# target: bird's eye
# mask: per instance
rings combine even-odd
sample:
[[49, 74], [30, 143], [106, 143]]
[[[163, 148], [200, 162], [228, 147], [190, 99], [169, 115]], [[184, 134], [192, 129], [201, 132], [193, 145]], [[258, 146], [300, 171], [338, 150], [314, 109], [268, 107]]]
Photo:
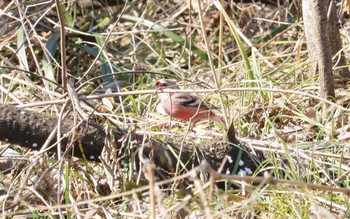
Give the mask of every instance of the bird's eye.
[[159, 81], [157, 83], [156, 81], [155, 87], [160, 88], [167, 87], [168, 85], [168, 84], [163, 82], [163, 83]]

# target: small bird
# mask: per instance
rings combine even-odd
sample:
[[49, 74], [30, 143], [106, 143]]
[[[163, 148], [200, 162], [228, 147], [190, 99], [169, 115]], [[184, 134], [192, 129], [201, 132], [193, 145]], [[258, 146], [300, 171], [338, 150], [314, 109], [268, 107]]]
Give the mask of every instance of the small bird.
[[176, 81], [161, 79], [155, 83], [155, 88], [160, 90], [161, 92], [158, 95], [160, 102], [160, 109], [168, 115], [182, 121], [191, 121], [192, 123], [190, 127], [192, 129], [193, 125], [202, 120], [209, 119], [217, 122], [221, 124], [225, 127], [224, 121], [212, 111], [215, 107], [202, 101], [197, 97], [193, 95], [185, 93], [168, 93], [162, 92], [163, 89], [180, 89], [176, 82]]

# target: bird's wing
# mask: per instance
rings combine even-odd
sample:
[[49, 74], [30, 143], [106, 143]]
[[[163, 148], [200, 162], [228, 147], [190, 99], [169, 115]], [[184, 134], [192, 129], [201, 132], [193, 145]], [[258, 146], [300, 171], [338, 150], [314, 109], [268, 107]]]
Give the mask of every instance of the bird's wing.
[[179, 104], [180, 104], [187, 107], [198, 107], [201, 103], [201, 102], [198, 97], [188, 94], [180, 94], [175, 96], [177, 102], [178, 100]]
[[204, 107], [208, 109], [216, 109], [218, 108], [213, 105], [209, 104], [201, 100], [196, 96], [189, 94], [178, 94], [175, 96], [176, 100], [177, 101], [178, 101], [180, 105], [188, 107], [193, 107], [198, 108], [200, 105], [200, 107]]

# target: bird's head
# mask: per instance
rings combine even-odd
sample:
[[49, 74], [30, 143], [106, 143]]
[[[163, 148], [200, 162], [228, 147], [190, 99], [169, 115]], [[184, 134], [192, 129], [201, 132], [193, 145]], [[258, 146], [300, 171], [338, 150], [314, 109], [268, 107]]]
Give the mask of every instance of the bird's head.
[[155, 88], [158, 89], [180, 89], [176, 82], [176, 81], [169, 80], [163, 79], [156, 81]]

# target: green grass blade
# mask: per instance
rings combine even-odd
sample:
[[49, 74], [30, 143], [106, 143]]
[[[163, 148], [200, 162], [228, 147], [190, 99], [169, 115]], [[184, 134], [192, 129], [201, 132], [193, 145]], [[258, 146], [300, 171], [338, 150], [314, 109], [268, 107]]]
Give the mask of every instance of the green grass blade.
[[20, 27], [17, 33], [17, 41], [18, 57], [20, 65], [21, 68], [27, 71], [29, 71], [28, 59], [26, 52], [26, 48], [25, 44], [26, 40], [23, 27]]

